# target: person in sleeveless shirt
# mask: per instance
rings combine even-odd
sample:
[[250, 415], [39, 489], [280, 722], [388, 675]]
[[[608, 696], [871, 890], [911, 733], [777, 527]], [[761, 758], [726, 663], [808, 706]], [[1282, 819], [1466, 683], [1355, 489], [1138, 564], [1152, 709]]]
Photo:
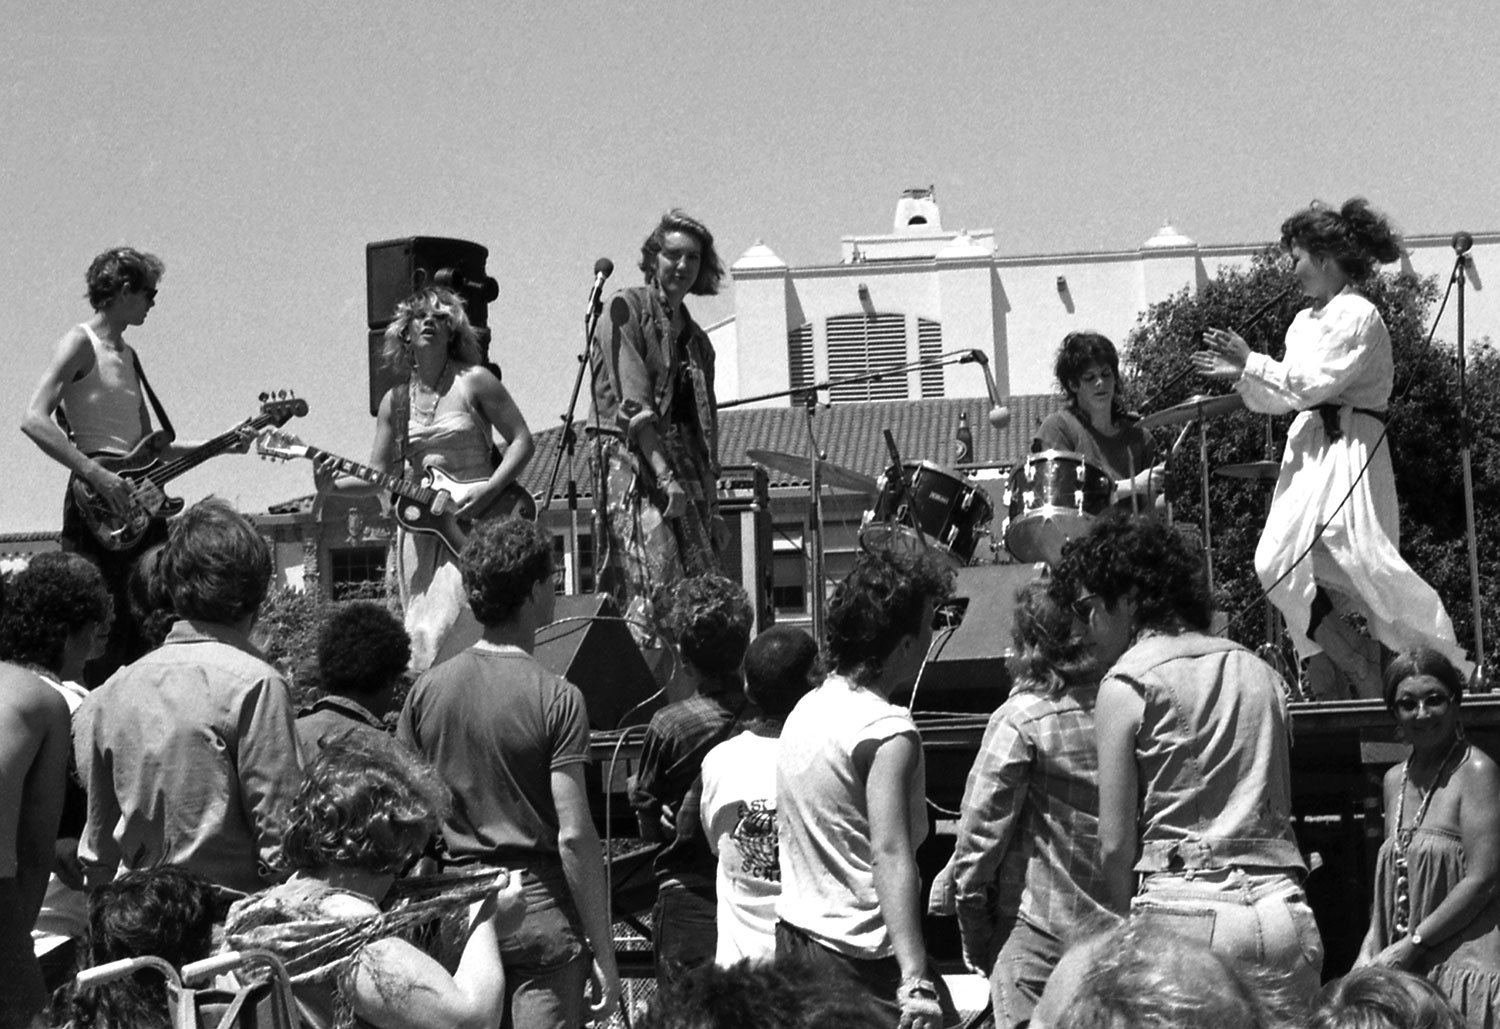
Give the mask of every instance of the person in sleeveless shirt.
[[[127, 512], [133, 502], [129, 483], [94, 459], [99, 454], [126, 454], [152, 431], [136, 353], [125, 339], [125, 330], [144, 324], [154, 305], [165, 264], [154, 255], [122, 245], [95, 256], [86, 273], [87, 295], [94, 314], [86, 321], [69, 329], [58, 343], [24, 413], [21, 429], [46, 455], [93, 486], [116, 511]], [[96, 686], [121, 665], [140, 657], [149, 647], [131, 614], [125, 590], [133, 563], [143, 551], [166, 540], [165, 521], [156, 521], [139, 543], [123, 551], [110, 551], [97, 544], [70, 495], [65, 498], [61, 542], [64, 549], [81, 553], [99, 565], [114, 600], [115, 620], [105, 652], [87, 668], [86, 683]], [[189, 452], [198, 442], [170, 441], [160, 456], [167, 461]], [[147, 483], [135, 499], [149, 507], [162, 499], [161, 491]]]
[[1200, 547], [1166, 523], [1114, 511], [1102, 518], [1086, 536], [1067, 544], [1051, 590], [1056, 601], [1070, 604], [1104, 673], [1095, 707], [1099, 770], [1099, 838], [1107, 905], [1118, 914], [1154, 919], [1235, 959], [1264, 966], [1283, 978], [1289, 994], [1308, 1002], [1320, 984], [1322, 941], [1300, 884], [1308, 871], [1293, 833], [1290, 776], [1290, 726], [1283, 680], [1275, 670], [1238, 643], [1209, 634], [1213, 609]]
[[1033, 439], [1030, 452], [1058, 451], [1075, 452], [1107, 473], [1115, 485], [1114, 504], [1132, 510], [1149, 512], [1154, 494], [1162, 490], [1165, 464], [1157, 464], [1156, 446], [1151, 436], [1137, 425], [1138, 417], [1127, 413], [1119, 391], [1119, 358], [1113, 342], [1095, 331], [1068, 332], [1060, 345], [1053, 368], [1069, 406], [1044, 418]]
[[[1324, 651], [1354, 684], [1358, 697], [1373, 698], [1381, 694], [1380, 644], [1394, 651], [1429, 645], [1446, 655], [1465, 674], [1472, 670], [1439, 595], [1401, 556], [1396, 486], [1385, 422], [1395, 375], [1390, 334], [1377, 308], [1356, 289], [1384, 263], [1395, 262], [1402, 253], [1400, 239], [1384, 216], [1356, 197], [1337, 210], [1317, 202], [1289, 217], [1281, 227], [1281, 243], [1292, 259], [1295, 279], [1313, 305], [1299, 312], [1287, 332], [1283, 360], [1253, 352], [1235, 332], [1210, 328], [1192, 361], [1203, 376], [1232, 382], [1250, 410], [1275, 415], [1298, 412], [1290, 427], [1270, 511], [1255, 554], [1255, 569], [1272, 602], [1282, 611], [1297, 651], [1304, 660]], [[1347, 611], [1362, 615], [1371, 637], [1356, 632], [1342, 617]]]
[[[379, 406], [370, 465], [384, 472], [400, 472], [403, 457], [413, 480], [431, 465], [458, 479], [484, 482], [455, 508], [460, 517], [484, 512], [518, 477], [535, 450], [529, 427], [506, 387], [482, 361], [476, 329], [469, 321], [462, 298], [447, 288], [427, 288], [401, 301], [385, 334], [384, 357], [391, 367], [409, 377], [386, 393]], [[456, 559], [436, 536], [399, 531], [393, 554], [406, 627], [412, 639], [412, 671], [420, 672], [468, 648], [480, 638], [481, 628], [468, 607]], [[337, 480], [330, 465], [320, 463], [314, 475], [318, 491], [356, 495], [376, 493], [379, 488], [349, 476]], [[497, 431], [507, 446], [497, 463], [492, 437]]]
[[1379, 851], [1370, 925], [1357, 964], [1399, 969], [1425, 976], [1446, 994], [1472, 1027], [1500, 1026], [1500, 784], [1500, 771], [1491, 757], [1467, 739], [1461, 722], [1464, 677], [1444, 655], [1431, 648], [1417, 648], [1398, 655], [1388, 667], [1383, 685], [1384, 701], [1411, 753], [1406, 761], [1391, 768], [1384, 777], [1385, 837]]

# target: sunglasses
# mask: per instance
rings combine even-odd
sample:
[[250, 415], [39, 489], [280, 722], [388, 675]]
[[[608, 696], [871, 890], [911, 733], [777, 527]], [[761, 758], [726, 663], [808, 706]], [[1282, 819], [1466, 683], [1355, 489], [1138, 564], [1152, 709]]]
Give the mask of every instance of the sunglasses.
[[1099, 596], [1093, 593], [1086, 593], [1071, 603], [1070, 609], [1074, 617], [1080, 622], [1089, 623], [1094, 609], [1091, 601]]
[[1399, 711], [1405, 714], [1415, 714], [1423, 708], [1435, 713], [1446, 711], [1452, 702], [1450, 697], [1439, 695], [1421, 698], [1407, 696], [1397, 699], [1394, 706]]

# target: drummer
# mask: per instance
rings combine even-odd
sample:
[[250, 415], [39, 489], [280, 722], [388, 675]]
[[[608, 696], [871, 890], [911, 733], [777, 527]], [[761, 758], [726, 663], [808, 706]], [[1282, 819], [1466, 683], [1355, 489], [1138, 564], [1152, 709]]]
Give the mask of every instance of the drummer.
[[1074, 331], [1065, 336], [1055, 358], [1054, 374], [1067, 398], [1069, 406], [1044, 418], [1032, 440], [1031, 452], [1066, 451], [1081, 454], [1086, 461], [1103, 469], [1115, 483], [1114, 504], [1141, 513], [1151, 510], [1153, 494], [1163, 488], [1165, 465], [1156, 463], [1156, 448], [1151, 436], [1137, 425], [1138, 417], [1127, 412], [1119, 395], [1119, 358], [1114, 344], [1104, 335], [1090, 331]]

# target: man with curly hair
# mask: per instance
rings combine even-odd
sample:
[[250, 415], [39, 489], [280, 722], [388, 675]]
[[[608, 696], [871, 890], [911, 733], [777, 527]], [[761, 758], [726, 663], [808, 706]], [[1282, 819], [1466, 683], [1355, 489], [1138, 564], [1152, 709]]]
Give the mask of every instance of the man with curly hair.
[[324, 694], [298, 714], [296, 726], [304, 753], [310, 761], [330, 740], [348, 733], [385, 735], [384, 717], [393, 709], [398, 688], [410, 660], [411, 640], [401, 620], [381, 604], [370, 601], [352, 601], [340, 605], [321, 626], [317, 646], [319, 684]]
[[690, 969], [714, 960], [716, 945], [716, 861], [700, 825], [697, 783], [706, 753], [732, 733], [747, 705], [740, 673], [754, 618], [746, 592], [732, 581], [717, 575], [700, 575], [681, 580], [665, 594], [661, 625], [681, 658], [680, 681], [691, 694], [659, 710], [650, 721], [642, 747], [640, 766], [630, 793], [644, 839], [663, 844], [654, 861], [659, 891], [653, 914], [653, 945], [658, 985], [668, 985]]
[[[550, 672], [533, 657], [536, 630], [553, 619], [552, 541], [537, 526], [517, 518], [481, 523], [458, 559], [470, 608], [485, 631], [477, 644], [424, 673], [414, 685], [398, 718], [397, 737], [430, 761], [454, 791], [455, 804], [441, 826], [446, 850], [456, 863], [505, 866], [521, 876], [526, 912], [519, 928], [500, 944], [505, 974], [506, 1026], [577, 1029], [587, 1014], [602, 1022], [617, 1006], [619, 989], [600, 846], [585, 789], [589, 734], [583, 697], [578, 688]], [[585, 1012], [585, 991], [592, 974], [595, 1001]]]
[[1319, 987], [1322, 943], [1300, 883], [1308, 872], [1293, 832], [1289, 757], [1290, 727], [1283, 679], [1244, 646], [1210, 633], [1212, 605], [1200, 546], [1167, 524], [1111, 513], [1095, 524], [1088, 535], [1066, 545], [1050, 591], [1059, 603], [1070, 604], [1105, 672], [1095, 704], [1099, 769], [1099, 845], [1107, 905], [1119, 915], [1169, 915], [1177, 925], [1211, 927], [1212, 947], [1229, 957], [1275, 969], [1305, 998]]
[[777, 906], [776, 958], [809, 961], [829, 974], [854, 978], [885, 1006], [892, 1025], [899, 1019], [902, 1029], [935, 1029], [958, 1019], [941, 979], [932, 975], [921, 928], [920, 879], [914, 854], [929, 832], [925, 795], [925, 768], [919, 735], [909, 710], [890, 702], [895, 692], [911, 687], [931, 646], [935, 603], [951, 592], [952, 574], [929, 554], [864, 553], [831, 598], [827, 619], [827, 650], [834, 672], [799, 702], [784, 724], [777, 761], [777, 802], [782, 890]]

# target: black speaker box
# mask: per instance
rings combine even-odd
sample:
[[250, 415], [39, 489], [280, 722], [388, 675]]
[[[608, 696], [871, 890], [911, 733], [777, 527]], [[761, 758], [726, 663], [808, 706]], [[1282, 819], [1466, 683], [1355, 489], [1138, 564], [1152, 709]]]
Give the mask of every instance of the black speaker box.
[[1012, 638], [1016, 590], [1039, 576], [1038, 566], [1029, 564], [1002, 564], [959, 568], [953, 599], [962, 619], [956, 627], [935, 630], [933, 654], [923, 671], [914, 710], [928, 712], [990, 713], [1005, 699], [1011, 684], [1005, 660], [1014, 654]]
[[576, 685], [584, 695], [592, 730], [611, 730], [623, 724], [643, 724], [660, 704], [642, 706], [657, 690], [657, 684], [644, 657], [624, 623], [618, 620], [618, 612], [612, 598], [601, 593], [557, 597], [553, 624], [538, 629], [534, 656], [546, 667]]
[[466, 313], [474, 326], [487, 326], [487, 304], [497, 296], [497, 284], [486, 274], [487, 247], [469, 241], [438, 237], [415, 236], [369, 243], [366, 247], [368, 348], [371, 414], [375, 413], [385, 392], [403, 377], [389, 370], [381, 356], [384, 333], [398, 303], [417, 291], [431, 285], [444, 285], [462, 295]]

